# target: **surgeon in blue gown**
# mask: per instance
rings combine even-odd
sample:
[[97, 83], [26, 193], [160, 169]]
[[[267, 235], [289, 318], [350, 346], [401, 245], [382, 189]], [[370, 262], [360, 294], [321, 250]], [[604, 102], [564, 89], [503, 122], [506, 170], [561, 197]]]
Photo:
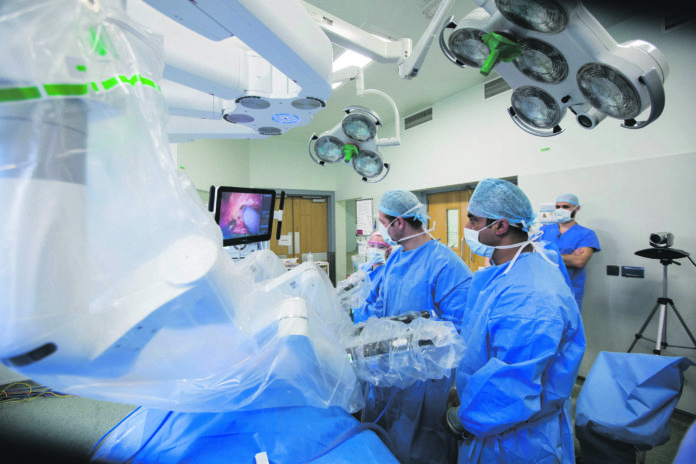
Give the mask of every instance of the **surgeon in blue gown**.
[[557, 246], [568, 271], [576, 301], [581, 312], [584, 294], [586, 275], [585, 268], [593, 254], [601, 251], [600, 244], [596, 233], [592, 230], [582, 226], [576, 222], [576, 216], [581, 207], [578, 197], [573, 194], [558, 195], [556, 202], [556, 214], [558, 218], [558, 223], [545, 225], [541, 230], [542, 240], [546, 240]]
[[473, 279], [461, 332], [468, 342], [464, 357], [456, 372], [456, 387], [461, 405], [449, 408], [443, 421], [451, 432], [460, 438], [458, 463], [575, 463], [571, 422], [570, 397], [585, 349], [585, 338], [580, 314], [572, 292], [558, 267], [541, 252], [536, 251], [539, 247], [529, 238], [528, 229], [535, 216], [529, 199], [516, 185], [497, 179], [485, 179], [478, 184], [469, 204], [465, 238], [474, 253], [491, 258], [494, 265], [476, 272]]
[[[397, 243], [402, 246], [391, 253], [383, 268], [380, 285], [372, 290], [364, 305], [354, 311], [354, 322], [360, 322], [372, 317], [391, 317], [414, 311], [430, 311], [433, 318], [450, 321], [459, 329], [463, 316], [472, 276], [471, 272], [462, 260], [446, 246], [431, 238], [426, 228], [428, 217], [423, 206], [411, 191], [393, 190], [383, 193], [378, 214], [380, 231], [386, 243]], [[456, 444], [439, 419], [446, 411], [448, 394], [453, 382], [452, 377], [423, 381], [405, 389], [369, 386], [362, 415], [362, 422], [375, 422], [387, 431], [393, 452], [402, 464], [445, 463], [456, 459]]]

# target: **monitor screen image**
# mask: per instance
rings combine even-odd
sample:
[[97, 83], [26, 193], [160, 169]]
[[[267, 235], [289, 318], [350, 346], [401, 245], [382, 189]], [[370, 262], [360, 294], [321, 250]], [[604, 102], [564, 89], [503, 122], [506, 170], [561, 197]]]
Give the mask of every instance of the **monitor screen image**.
[[275, 198], [275, 191], [267, 189], [257, 189], [230, 187], [219, 187], [215, 194], [215, 219], [222, 231], [223, 237], [223, 246], [227, 246], [245, 244], [266, 241], [270, 240], [272, 229]]

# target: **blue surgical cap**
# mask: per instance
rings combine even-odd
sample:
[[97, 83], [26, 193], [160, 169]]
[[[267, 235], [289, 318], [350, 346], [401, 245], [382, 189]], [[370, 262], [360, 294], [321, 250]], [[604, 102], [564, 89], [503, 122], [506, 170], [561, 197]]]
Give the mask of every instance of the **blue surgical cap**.
[[536, 216], [529, 199], [519, 187], [507, 181], [492, 178], [488, 178], [481, 181], [477, 186], [469, 202], [468, 211], [475, 216], [494, 219], [507, 219], [512, 224], [520, 225], [525, 232]]
[[425, 210], [425, 206], [421, 204], [417, 197], [412, 192], [403, 190], [390, 190], [385, 192], [382, 196], [379, 209], [384, 214], [395, 217], [414, 218], [426, 225], [429, 218]]
[[556, 200], [556, 202], [564, 202], [572, 204], [575, 206], [579, 206], [579, 200], [577, 196], [573, 194], [567, 193], [569, 194], [563, 194], [558, 196]]

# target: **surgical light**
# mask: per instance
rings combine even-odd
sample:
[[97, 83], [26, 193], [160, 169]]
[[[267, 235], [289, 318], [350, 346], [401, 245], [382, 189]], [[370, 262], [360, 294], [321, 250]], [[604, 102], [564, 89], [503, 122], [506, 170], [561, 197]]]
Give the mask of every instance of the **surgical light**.
[[452, 33], [449, 40], [450, 49], [457, 59], [468, 65], [478, 67], [482, 67], [490, 53], [489, 47], [483, 43], [482, 37], [486, 32], [475, 29], [461, 29]]
[[[381, 181], [389, 172], [389, 164], [384, 162], [379, 154], [376, 133], [382, 123], [378, 115], [366, 107], [355, 105], [343, 109], [346, 114], [341, 122], [332, 129], [319, 136], [313, 135], [310, 139], [308, 146], [309, 154], [313, 161], [323, 166], [327, 163], [334, 163], [341, 162], [352, 167], [361, 176], [363, 181], [371, 183]], [[316, 142], [312, 151], [312, 141]]]
[[512, 98], [512, 107], [514, 111], [524, 122], [537, 129], [545, 129], [554, 128], [560, 121], [563, 115], [559, 106], [550, 94], [539, 88], [531, 86], [518, 87], [513, 93]]
[[560, 83], [568, 76], [568, 66], [567, 62], [561, 53], [553, 46], [540, 40], [532, 38], [518, 40], [522, 49], [521, 53], [513, 62], [517, 69], [525, 75], [539, 82], [552, 83]]
[[541, 33], [557, 33], [562, 31], [566, 26], [568, 22], [568, 17], [563, 7], [553, 0], [496, 0], [495, 4], [502, 15], [511, 22], [516, 24], [526, 29]]
[[356, 107], [353, 112], [348, 114], [342, 121], [342, 130], [351, 138], [358, 141], [366, 141], [372, 139], [376, 134], [379, 121], [375, 115], [368, 111], [364, 111]]
[[636, 117], [640, 111], [640, 99], [636, 90], [628, 79], [618, 70], [600, 63], [588, 63], [581, 67], [577, 75], [578, 85], [582, 93], [590, 102], [594, 106], [603, 112], [614, 118], [627, 119]]
[[[484, 76], [495, 69], [513, 90], [509, 114], [517, 125], [528, 133], [538, 136], [559, 135], [563, 130], [560, 125], [568, 109], [574, 114], [579, 125], [591, 130], [608, 116], [623, 120], [622, 127], [632, 129], [642, 128], [656, 120], [663, 112], [665, 100], [664, 86], [669, 70], [667, 61], [659, 50], [647, 42], [636, 40], [618, 44], [578, 0], [473, 0], [479, 6], [455, 24], [451, 19], [440, 31], [440, 46], [446, 57], [456, 65], [477, 67]], [[635, 121], [649, 107], [650, 113], [646, 120]], [[452, 29], [448, 39], [445, 33]]]

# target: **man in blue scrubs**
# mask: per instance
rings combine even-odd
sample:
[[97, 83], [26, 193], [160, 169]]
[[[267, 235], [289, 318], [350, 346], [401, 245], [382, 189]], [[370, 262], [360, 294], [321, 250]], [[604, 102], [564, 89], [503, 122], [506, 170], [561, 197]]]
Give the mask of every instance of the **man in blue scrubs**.
[[556, 199], [556, 214], [559, 219], [557, 224], [548, 224], [541, 228], [543, 233], [542, 240], [546, 240], [556, 245], [560, 251], [568, 272], [579, 309], [582, 310], [582, 305], [586, 276], [585, 267], [594, 253], [601, 251], [600, 245], [597, 236], [594, 231], [578, 224], [575, 219], [577, 213], [581, 207], [577, 196], [573, 194], [563, 194]]
[[575, 462], [570, 397], [585, 349], [583, 325], [575, 299], [560, 270], [529, 237], [528, 229], [536, 214], [525, 194], [516, 185], [497, 179], [485, 179], [478, 184], [469, 203], [465, 239], [474, 253], [491, 258], [493, 265], [475, 272], [470, 290], [461, 332], [468, 345], [463, 359], [456, 371], [456, 387], [460, 405], [449, 408], [443, 420], [449, 431], [460, 439], [458, 463], [558, 463], [571, 464]]
[[[426, 228], [428, 218], [424, 207], [413, 193], [401, 189], [384, 192], [380, 203], [379, 214], [380, 232], [387, 243], [397, 243], [402, 246], [394, 250], [386, 261], [379, 286], [370, 293], [365, 304], [354, 312], [354, 322], [360, 322], [372, 317], [391, 317], [414, 311], [430, 311], [433, 318], [451, 321], [459, 331], [472, 275], [465, 263], [448, 247], [431, 238]], [[392, 451], [402, 464], [448, 463], [454, 461], [456, 454], [456, 443], [439, 420], [446, 410], [448, 393], [453, 382], [451, 377], [418, 382], [407, 389], [370, 386], [362, 416], [362, 422], [375, 422], [386, 430], [392, 445]]]

